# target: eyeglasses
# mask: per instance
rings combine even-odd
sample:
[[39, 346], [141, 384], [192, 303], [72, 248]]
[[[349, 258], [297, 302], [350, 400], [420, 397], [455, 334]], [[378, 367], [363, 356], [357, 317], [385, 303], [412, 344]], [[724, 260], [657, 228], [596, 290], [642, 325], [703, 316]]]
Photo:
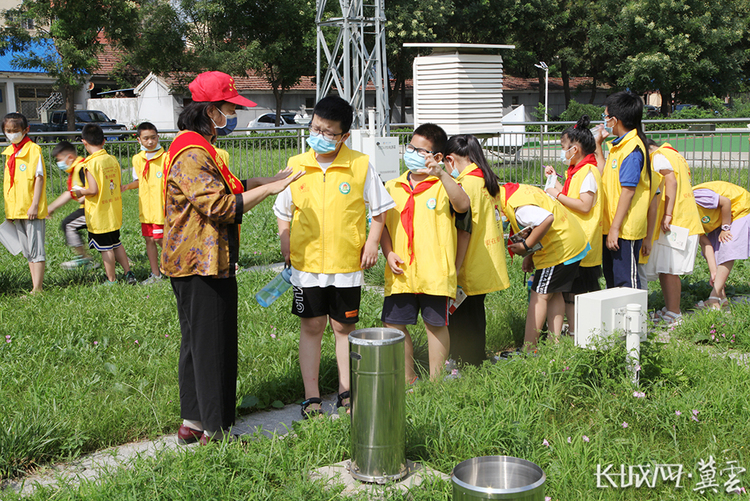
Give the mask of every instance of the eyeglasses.
[[327, 132], [323, 131], [316, 126], [310, 125], [308, 129], [311, 135], [316, 136], [321, 136], [326, 139], [330, 141], [335, 140], [337, 136], [340, 136], [344, 134], [343, 132], [334, 134]]
[[602, 113], [601, 118], [602, 116], [602, 120], [606, 120], [605, 121], [610, 118], [616, 118], [615, 116], [611, 115], [607, 115], [606, 113]]
[[427, 154], [433, 154], [433, 156], [436, 152], [428, 150], [421, 148], [414, 147], [410, 142], [406, 147], [406, 151], [410, 153], [416, 152], [420, 157], [426, 157]]

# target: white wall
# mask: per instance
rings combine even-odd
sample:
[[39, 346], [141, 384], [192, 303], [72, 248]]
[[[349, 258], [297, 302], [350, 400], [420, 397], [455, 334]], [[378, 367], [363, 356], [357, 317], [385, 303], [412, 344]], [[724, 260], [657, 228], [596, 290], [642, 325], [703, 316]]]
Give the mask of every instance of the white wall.
[[168, 88], [161, 84], [159, 80], [154, 78], [141, 90], [137, 100], [137, 116], [136, 125], [144, 121], [148, 121], [152, 123], [160, 130], [172, 130], [177, 129], [177, 119], [182, 109], [181, 103], [170, 94]]
[[131, 128], [139, 123], [138, 118], [138, 98], [96, 98], [87, 100], [87, 109], [99, 110], [105, 113], [110, 119], [114, 119], [117, 123], [125, 125]]

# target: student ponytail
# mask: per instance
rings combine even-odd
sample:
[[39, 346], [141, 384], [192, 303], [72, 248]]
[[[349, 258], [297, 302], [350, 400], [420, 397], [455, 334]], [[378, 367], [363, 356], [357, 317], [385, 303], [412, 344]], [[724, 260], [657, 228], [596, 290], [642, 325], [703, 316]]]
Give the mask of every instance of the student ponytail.
[[588, 115], [583, 115], [574, 126], [566, 129], [562, 134], [562, 136], [567, 137], [571, 143], [576, 143], [580, 145], [583, 151], [582, 152], [585, 156], [594, 153], [596, 149], [596, 143], [593, 134], [589, 128], [590, 123], [590, 119]]
[[462, 157], [468, 157], [470, 161], [477, 165], [482, 172], [486, 189], [493, 198], [499, 193], [499, 180], [497, 176], [491, 169], [485, 158], [481, 145], [475, 136], [469, 134], [452, 136], [447, 142], [444, 151], [444, 155], [455, 154]]

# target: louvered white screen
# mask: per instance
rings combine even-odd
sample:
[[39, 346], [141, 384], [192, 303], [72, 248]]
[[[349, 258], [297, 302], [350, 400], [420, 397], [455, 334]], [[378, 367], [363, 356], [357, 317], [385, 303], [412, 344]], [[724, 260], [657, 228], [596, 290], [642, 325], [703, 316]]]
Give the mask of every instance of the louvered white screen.
[[465, 54], [440, 54], [416, 57], [413, 64], [414, 84], [414, 117], [415, 127], [425, 123], [435, 123], [443, 127], [448, 135], [469, 133], [473, 134], [499, 132], [502, 128], [503, 100], [502, 94], [503, 64], [501, 55]]

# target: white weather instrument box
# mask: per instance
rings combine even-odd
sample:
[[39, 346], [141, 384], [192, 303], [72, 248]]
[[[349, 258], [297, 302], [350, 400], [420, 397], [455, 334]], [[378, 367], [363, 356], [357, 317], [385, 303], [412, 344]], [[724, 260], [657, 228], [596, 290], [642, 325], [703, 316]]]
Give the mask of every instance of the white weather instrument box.
[[[616, 332], [623, 334], [626, 327], [627, 304], [640, 304], [642, 312], [646, 313], [648, 295], [646, 290], [628, 288], [613, 288], [575, 296], [575, 346], [593, 347]], [[642, 323], [638, 331], [642, 341], [646, 339], [647, 328], [645, 324], [646, 315], [641, 315]]]

